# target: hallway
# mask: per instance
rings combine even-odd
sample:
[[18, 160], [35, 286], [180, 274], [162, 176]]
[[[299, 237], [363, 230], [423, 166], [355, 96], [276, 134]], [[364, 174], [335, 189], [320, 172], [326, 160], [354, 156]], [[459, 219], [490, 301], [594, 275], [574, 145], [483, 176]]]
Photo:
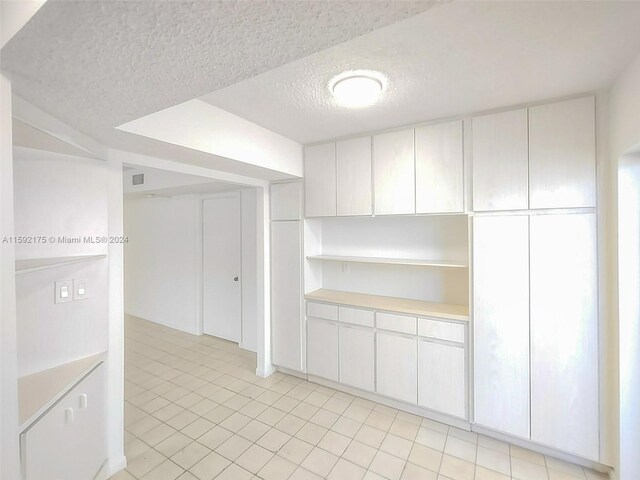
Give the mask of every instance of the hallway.
[[607, 478], [601, 474], [473, 433], [467, 432], [279, 373], [263, 380], [255, 375], [255, 355], [229, 342], [207, 336], [194, 336], [133, 317], [127, 317], [125, 339], [125, 449], [128, 462], [128, 469], [114, 476], [112, 480], [194, 480], [229, 479], [300, 480], [326, 478], [340, 480], [360, 479], [503, 480], [514, 478], [520, 480], [593, 480]]

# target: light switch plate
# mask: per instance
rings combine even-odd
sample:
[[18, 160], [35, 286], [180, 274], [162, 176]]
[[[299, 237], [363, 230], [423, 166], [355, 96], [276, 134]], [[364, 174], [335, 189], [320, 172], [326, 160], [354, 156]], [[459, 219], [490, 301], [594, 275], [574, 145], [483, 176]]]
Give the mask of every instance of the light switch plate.
[[88, 283], [86, 279], [73, 279], [73, 301], [81, 300], [85, 299], [89, 297]]
[[55, 295], [54, 302], [57, 304], [61, 303], [65, 303], [73, 301], [73, 280], [66, 280], [64, 281], [59, 281], [55, 282]]

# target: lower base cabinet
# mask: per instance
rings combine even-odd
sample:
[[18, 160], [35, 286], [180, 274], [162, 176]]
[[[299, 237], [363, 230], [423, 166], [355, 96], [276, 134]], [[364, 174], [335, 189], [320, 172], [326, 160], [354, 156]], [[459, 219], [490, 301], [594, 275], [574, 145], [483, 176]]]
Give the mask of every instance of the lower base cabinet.
[[465, 355], [464, 347], [418, 340], [418, 404], [424, 407], [458, 417], [466, 418]]
[[363, 390], [374, 391], [375, 387], [374, 364], [374, 335], [373, 331], [347, 326], [339, 326], [339, 376], [340, 382]]
[[417, 403], [417, 339], [398, 335], [378, 332], [376, 337], [377, 377], [376, 391], [380, 394], [414, 404]]
[[307, 373], [338, 382], [338, 325], [324, 321], [307, 318]]
[[106, 459], [105, 389], [104, 366], [100, 365], [86, 377], [43, 416], [38, 420], [21, 435], [21, 450], [24, 480], [84, 480], [93, 479]]

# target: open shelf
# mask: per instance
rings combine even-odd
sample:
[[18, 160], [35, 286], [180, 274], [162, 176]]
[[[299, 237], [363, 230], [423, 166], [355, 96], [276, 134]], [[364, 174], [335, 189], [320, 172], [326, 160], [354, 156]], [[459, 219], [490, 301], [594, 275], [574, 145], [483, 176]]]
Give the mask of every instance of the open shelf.
[[19, 419], [20, 431], [25, 429], [61, 397], [81, 379], [98, 365], [103, 362], [106, 356], [106, 351], [98, 354], [67, 363], [47, 370], [18, 378]]
[[404, 298], [383, 296], [324, 289], [319, 289], [304, 295], [307, 300], [311, 300], [337, 304], [381, 310], [419, 316], [431, 316], [456, 320], [469, 321], [469, 311], [468, 306], [439, 303]]
[[50, 268], [52, 268], [63, 265], [88, 261], [102, 258], [106, 258], [106, 254], [100, 254], [96, 255], [69, 256], [31, 259], [15, 260], [15, 268], [16, 274], [25, 273]]
[[390, 258], [376, 257], [345, 256], [328, 255], [315, 255], [311, 256], [306, 256], [307, 260], [342, 262], [367, 263], [376, 264], [406, 265], [411, 266], [439, 267], [450, 268], [468, 268], [467, 264], [463, 262], [416, 259]]

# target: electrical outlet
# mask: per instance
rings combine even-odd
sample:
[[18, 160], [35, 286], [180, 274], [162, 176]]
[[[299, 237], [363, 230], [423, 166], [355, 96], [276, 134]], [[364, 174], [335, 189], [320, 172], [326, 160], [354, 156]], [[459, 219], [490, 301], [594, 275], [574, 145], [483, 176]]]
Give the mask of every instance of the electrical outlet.
[[73, 301], [81, 300], [85, 299], [89, 297], [88, 283], [86, 279], [73, 279]]
[[55, 291], [55, 296], [54, 300], [55, 304], [64, 303], [73, 301], [73, 280], [66, 280], [64, 281], [59, 281], [55, 282], [55, 286], [54, 293]]

